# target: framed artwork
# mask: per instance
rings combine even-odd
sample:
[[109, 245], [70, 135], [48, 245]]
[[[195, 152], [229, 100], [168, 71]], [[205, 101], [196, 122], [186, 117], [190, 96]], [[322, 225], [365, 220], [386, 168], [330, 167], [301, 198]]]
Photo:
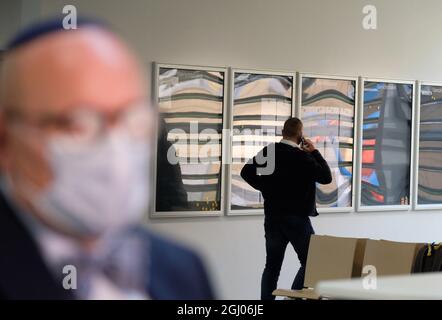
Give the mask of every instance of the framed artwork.
[[267, 145], [271, 143], [280, 141], [282, 137], [282, 128], [285, 120], [292, 116], [294, 109], [295, 74], [233, 69], [231, 75], [232, 90], [231, 97], [231, 103], [232, 107], [230, 120], [231, 140], [228, 190], [229, 207], [228, 214], [232, 215], [253, 214], [263, 214], [263, 199], [261, 193], [250, 186], [241, 178], [240, 172], [245, 163]]
[[362, 83], [363, 96], [362, 119], [360, 127], [360, 184], [359, 211], [386, 210], [406, 210], [410, 208], [411, 187], [414, 179], [412, 174], [413, 162], [414, 129], [413, 122], [414, 100], [414, 82], [376, 79], [364, 79]]
[[417, 174], [417, 187], [415, 201], [415, 209], [438, 209], [442, 208], [442, 84], [424, 82], [419, 85], [418, 99], [419, 97], [418, 110], [418, 139]]
[[152, 172], [154, 176], [151, 217], [186, 217], [263, 214], [263, 196], [249, 185], [239, 175], [245, 163], [267, 145], [281, 140], [283, 123], [291, 116], [298, 116], [304, 123], [304, 136], [312, 140], [329, 164], [332, 172], [332, 184], [317, 186], [317, 207], [319, 212], [339, 212], [360, 211], [407, 210], [413, 205], [416, 209], [442, 209], [442, 84], [425, 82], [419, 83], [416, 109], [414, 100], [415, 82], [408, 81], [317, 75], [238, 69], [162, 64], [154, 64], [154, 94], [159, 118]]
[[225, 125], [226, 87], [227, 69], [221, 68], [197, 67], [174, 65], [156, 64], [154, 69], [156, 82], [155, 87], [159, 121], [157, 130], [156, 149], [156, 158], [154, 162], [154, 174], [155, 178], [152, 217], [213, 216], [221, 215], [223, 211], [224, 190], [223, 181], [223, 158], [222, 133]]
[[357, 95], [357, 78], [325, 76], [302, 74], [300, 84], [300, 117], [303, 122], [303, 132], [305, 137], [311, 139], [316, 147], [327, 161], [330, 167], [333, 179], [331, 183], [326, 185], [317, 184], [316, 199], [317, 207], [319, 212], [341, 212], [353, 210], [353, 197], [354, 183], [353, 174], [354, 170], [355, 140], [356, 107]]

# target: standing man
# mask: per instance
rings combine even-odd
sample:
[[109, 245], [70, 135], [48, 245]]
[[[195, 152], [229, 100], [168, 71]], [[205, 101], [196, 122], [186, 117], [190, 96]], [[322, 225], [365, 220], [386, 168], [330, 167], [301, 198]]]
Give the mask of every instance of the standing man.
[[262, 150], [244, 166], [241, 172], [241, 177], [254, 188], [261, 191], [264, 199], [266, 251], [266, 263], [262, 278], [261, 289], [261, 300], [274, 300], [272, 293], [276, 287], [286, 248], [290, 241], [300, 261], [301, 265], [292, 285], [292, 289], [297, 290], [303, 288], [306, 263], [310, 237], [314, 233], [309, 216], [318, 216], [315, 203], [316, 183], [327, 184], [332, 181], [331, 171], [327, 163], [311, 141], [303, 139], [303, 124], [299, 118], [289, 118], [284, 124], [282, 133], [283, 137], [280, 143], [271, 144]]

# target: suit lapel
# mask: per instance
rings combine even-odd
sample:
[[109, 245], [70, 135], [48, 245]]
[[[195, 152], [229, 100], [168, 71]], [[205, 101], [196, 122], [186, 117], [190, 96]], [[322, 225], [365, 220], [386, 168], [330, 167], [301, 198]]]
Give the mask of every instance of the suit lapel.
[[0, 297], [8, 299], [71, 299], [75, 296], [69, 291], [63, 289], [61, 281], [56, 281], [45, 264], [37, 246], [27, 230], [7, 203], [5, 198], [0, 191]]

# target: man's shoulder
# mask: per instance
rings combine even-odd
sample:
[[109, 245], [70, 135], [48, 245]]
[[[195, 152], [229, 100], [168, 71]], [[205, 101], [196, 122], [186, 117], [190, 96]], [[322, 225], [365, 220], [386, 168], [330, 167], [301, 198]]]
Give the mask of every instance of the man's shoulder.
[[136, 232], [140, 233], [149, 243], [151, 250], [154, 250], [154, 253], [162, 252], [161, 259], [170, 259], [177, 256], [177, 255], [183, 258], [192, 259], [198, 259], [199, 257], [196, 252], [188, 247], [166, 237], [156, 232], [150, 230], [142, 226], [136, 227]]
[[159, 299], [213, 299], [213, 293], [204, 264], [199, 254], [195, 251], [184, 245], [178, 243], [143, 227], [137, 227], [137, 232], [141, 234], [148, 243], [150, 250], [150, 273], [152, 276], [149, 283], [150, 291], [152, 298]]

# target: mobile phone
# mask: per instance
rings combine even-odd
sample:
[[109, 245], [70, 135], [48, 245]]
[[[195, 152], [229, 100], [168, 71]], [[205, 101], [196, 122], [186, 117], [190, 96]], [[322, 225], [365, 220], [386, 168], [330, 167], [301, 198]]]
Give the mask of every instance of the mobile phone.
[[305, 144], [305, 140], [304, 136], [301, 136], [300, 140], [301, 142], [300, 141], [300, 145], [302, 148]]

